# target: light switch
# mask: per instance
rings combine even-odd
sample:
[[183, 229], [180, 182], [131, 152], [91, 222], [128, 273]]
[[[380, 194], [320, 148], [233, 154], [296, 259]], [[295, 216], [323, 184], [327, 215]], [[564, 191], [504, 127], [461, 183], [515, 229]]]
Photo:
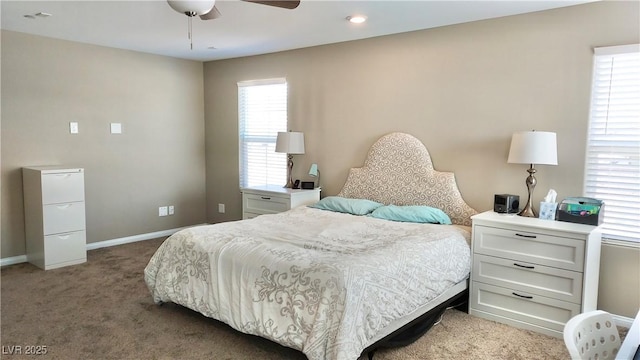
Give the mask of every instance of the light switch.
[[158, 208], [158, 216], [167, 216], [168, 214], [168, 207], [166, 206], [162, 206]]
[[112, 123], [110, 124], [111, 130], [111, 134], [121, 134], [122, 132], [122, 124], [120, 123]]
[[71, 134], [77, 134], [79, 133], [79, 129], [78, 122], [70, 122], [69, 125], [69, 129]]

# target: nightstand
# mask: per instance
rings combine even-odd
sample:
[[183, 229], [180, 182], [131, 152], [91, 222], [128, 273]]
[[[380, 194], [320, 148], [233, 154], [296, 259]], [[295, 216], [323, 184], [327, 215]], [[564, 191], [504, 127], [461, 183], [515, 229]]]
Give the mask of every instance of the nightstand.
[[261, 186], [257, 187], [242, 188], [243, 210], [243, 219], [249, 219], [264, 214], [271, 214], [286, 211], [298, 206], [312, 204], [320, 200], [320, 188], [306, 190], [285, 188], [278, 186]]
[[469, 314], [557, 337], [562, 337], [565, 323], [572, 317], [580, 313], [596, 309], [598, 288], [601, 239], [600, 227], [556, 221], [522, 217], [511, 214], [500, 214], [489, 211], [472, 216], [472, 268], [469, 299]]

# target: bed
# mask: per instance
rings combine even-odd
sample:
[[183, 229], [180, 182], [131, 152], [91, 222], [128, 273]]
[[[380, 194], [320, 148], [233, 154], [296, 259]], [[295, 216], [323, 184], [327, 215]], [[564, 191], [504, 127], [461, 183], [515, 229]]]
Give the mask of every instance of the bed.
[[434, 316], [467, 290], [470, 267], [470, 216], [476, 213], [462, 198], [452, 173], [435, 171], [426, 147], [415, 137], [402, 133], [392, 133], [381, 137], [371, 148], [362, 168], [351, 168], [342, 190], [335, 196], [327, 196], [314, 206], [301, 206], [279, 214], [262, 215], [252, 219], [193, 227], [177, 232], [162, 243], [145, 268], [145, 281], [156, 303], [173, 302], [223, 322], [244, 333], [260, 336], [300, 351], [310, 360], [354, 360], [378, 348], [412, 341], [433, 323]]

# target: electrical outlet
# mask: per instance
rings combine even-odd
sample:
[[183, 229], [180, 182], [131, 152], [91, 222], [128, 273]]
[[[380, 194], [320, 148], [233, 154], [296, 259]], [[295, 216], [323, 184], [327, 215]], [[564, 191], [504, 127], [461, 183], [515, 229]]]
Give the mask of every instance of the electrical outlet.
[[175, 211], [175, 209], [173, 205], [169, 205], [171, 206], [168, 206], [168, 215], [174, 215]]
[[225, 204], [220, 203], [219, 205], [218, 203], [218, 212], [221, 213], [225, 213]]
[[158, 216], [167, 216], [168, 214], [168, 210], [167, 206], [161, 206], [160, 208], [159, 206]]

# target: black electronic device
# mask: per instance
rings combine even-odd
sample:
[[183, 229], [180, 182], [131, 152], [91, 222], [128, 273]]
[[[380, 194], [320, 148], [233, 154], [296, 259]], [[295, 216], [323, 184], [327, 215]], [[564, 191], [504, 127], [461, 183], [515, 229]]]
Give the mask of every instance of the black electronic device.
[[508, 214], [513, 213], [517, 213], [519, 210], [519, 195], [503, 194], [494, 194], [494, 211], [498, 213], [506, 213]]
[[313, 190], [315, 187], [315, 183], [312, 181], [302, 181], [301, 184], [301, 189], [309, 190]]
[[294, 181], [293, 188], [294, 189], [299, 189], [300, 187], [300, 181], [301, 180], [297, 179]]

